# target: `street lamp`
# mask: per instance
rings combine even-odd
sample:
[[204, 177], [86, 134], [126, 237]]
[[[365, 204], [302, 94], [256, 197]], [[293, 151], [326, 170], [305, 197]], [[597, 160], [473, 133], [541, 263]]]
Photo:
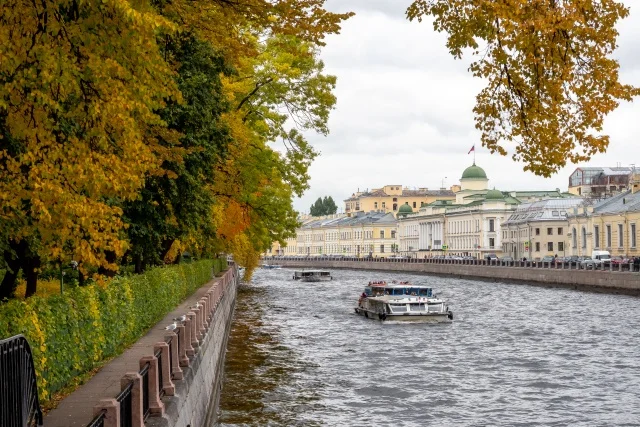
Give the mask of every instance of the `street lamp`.
[[[60, 263], [60, 293], [63, 294], [64, 278], [66, 274], [62, 263]], [[72, 260], [67, 268], [71, 268], [73, 270], [77, 270], [78, 268], [79, 263], [77, 261], [73, 260]]]

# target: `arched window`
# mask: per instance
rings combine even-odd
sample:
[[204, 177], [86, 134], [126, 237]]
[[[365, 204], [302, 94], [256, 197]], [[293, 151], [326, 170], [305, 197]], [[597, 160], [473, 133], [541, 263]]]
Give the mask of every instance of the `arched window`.
[[586, 231], [585, 227], [582, 227], [581, 236], [581, 238], [582, 248], [586, 248], [586, 239], [587, 241], [586, 235]]
[[572, 246], [573, 248], [577, 248], [577, 231], [575, 227], [572, 230]]

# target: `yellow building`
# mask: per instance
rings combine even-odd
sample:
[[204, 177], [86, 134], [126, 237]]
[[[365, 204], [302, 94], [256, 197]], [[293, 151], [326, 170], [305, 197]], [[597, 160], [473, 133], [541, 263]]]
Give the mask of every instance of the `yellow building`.
[[585, 256], [591, 256], [594, 250], [605, 250], [610, 252], [612, 256], [620, 256], [627, 257], [640, 256], [638, 248], [638, 227], [640, 227], [640, 187], [637, 180], [631, 184], [632, 189], [589, 206], [582, 206], [575, 209], [569, 214], [568, 219], [570, 255]]
[[322, 256], [387, 257], [397, 252], [397, 221], [393, 214], [389, 213], [376, 212], [368, 213], [360, 212], [350, 216], [343, 214], [316, 218], [305, 222], [301, 227], [296, 230], [296, 237], [287, 240], [287, 246], [281, 247], [276, 244], [269, 255], [302, 256]]
[[557, 256], [561, 257], [571, 255], [568, 245], [568, 239], [569, 225], [567, 219], [568, 215], [585, 202], [581, 197], [561, 199], [552, 199], [523, 204], [516, 209], [502, 225], [502, 251], [505, 256], [510, 256], [517, 260], [524, 258], [531, 260], [538, 260], [546, 256]]
[[369, 191], [354, 193], [350, 198], [345, 200], [345, 213], [350, 214], [357, 212], [390, 212], [396, 214], [399, 208], [404, 205], [408, 205], [414, 209], [418, 209], [424, 204], [428, 204], [438, 200], [455, 200], [455, 191], [459, 191], [460, 187], [455, 185], [448, 189], [430, 190], [426, 188], [420, 188], [416, 190], [409, 189], [400, 185], [387, 185], [382, 188]]

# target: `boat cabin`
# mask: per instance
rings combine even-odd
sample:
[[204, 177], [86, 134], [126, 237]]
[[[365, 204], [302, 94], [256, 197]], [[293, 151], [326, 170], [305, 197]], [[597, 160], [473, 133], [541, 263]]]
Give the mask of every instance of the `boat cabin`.
[[309, 281], [326, 281], [332, 279], [330, 271], [312, 270], [304, 270], [302, 271], [294, 271], [293, 280]]
[[433, 297], [432, 292], [432, 288], [424, 286], [414, 285], [408, 282], [391, 283], [381, 282], [370, 282], [365, 288], [364, 292], [367, 297], [374, 297], [386, 295], [409, 296], [416, 296], [429, 298]]

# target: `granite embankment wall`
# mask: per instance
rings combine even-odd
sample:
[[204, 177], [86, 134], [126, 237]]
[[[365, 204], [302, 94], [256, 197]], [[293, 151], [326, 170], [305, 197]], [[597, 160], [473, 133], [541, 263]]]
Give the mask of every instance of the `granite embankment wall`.
[[224, 292], [209, 323], [209, 328], [199, 345], [194, 351], [193, 357], [189, 357], [189, 367], [183, 367], [183, 379], [179, 381], [174, 380], [175, 392], [173, 396], [166, 396], [162, 399], [165, 407], [164, 417], [149, 417], [145, 424], [150, 427], [206, 427], [215, 425], [222, 386], [225, 352], [232, 322], [239, 278], [236, 266], [227, 271], [223, 278], [225, 283]]
[[640, 273], [625, 271], [616, 271], [617, 266], [613, 266], [613, 270], [578, 270], [575, 265], [570, 269], [568, 265], [542, 264], [523, 266], [473, 265], [464, 261], [422, 262], [424, 260], [412, 260], [408, 262], [403, 260], [391, 261], [333, 260], [279, 260], [267, 262], [295, 268], [346, 269], [359, 269], [400, 272], [404, 271], [408, 272], [501, 282], [507, 282], [570, 288], [590, 291], [636, 295], [640, 295]]

